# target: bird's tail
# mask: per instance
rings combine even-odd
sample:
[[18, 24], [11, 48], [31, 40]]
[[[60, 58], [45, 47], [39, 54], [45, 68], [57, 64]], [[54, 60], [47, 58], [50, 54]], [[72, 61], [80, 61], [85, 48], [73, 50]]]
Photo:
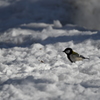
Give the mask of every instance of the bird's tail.
[[84, 59], [90, 59], [81, 55], [79, 56], [82, 57]]
[[83, 59], [89, 59], [91, 58], [86, 58], [86, 57]]

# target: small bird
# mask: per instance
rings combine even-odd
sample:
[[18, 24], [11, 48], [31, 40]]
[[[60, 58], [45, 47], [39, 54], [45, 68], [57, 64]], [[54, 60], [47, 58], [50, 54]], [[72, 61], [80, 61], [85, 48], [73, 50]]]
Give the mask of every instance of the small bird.
[[66, 53], [68, 58], [72, 63], [78, 61], [80, 61], [84, 59], [90, 59], [85, 57], [81, 55], [80, 55], [72, 50], [71, 48], [67, 48], [62, 52], [65, 52]]

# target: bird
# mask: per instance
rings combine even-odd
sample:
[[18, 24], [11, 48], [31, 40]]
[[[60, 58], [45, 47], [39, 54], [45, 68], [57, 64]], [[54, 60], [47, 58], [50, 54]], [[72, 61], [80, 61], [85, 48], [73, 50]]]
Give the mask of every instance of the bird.
[[87, 58], [81, 55], [76, 52], [73, 51], [72, 48], [67, 48], [63, 51], [66, 55], [67, 53], [67, 56], [70, 61], [70, 62], [75, 63], [77, 61], [82, 61], [84, 59], [90, 59], [88, 58]]

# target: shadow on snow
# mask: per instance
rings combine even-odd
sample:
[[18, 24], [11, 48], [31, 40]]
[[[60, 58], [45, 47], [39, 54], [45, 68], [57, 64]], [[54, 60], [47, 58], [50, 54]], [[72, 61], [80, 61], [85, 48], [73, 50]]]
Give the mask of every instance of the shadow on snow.
[[[5, 31], [11, 28], [15, 28], [19, 27], [25, 29], [39, 30], [37, 31], [43, 30], [40, 28], [36, 28], [38, 29], [26, 27], [21, 27], [20, 25], [24, 24], [33, 23], [31, 22], [38, 23], [42, 22], [45, 23], [51, 23], [55, 20], [59, 20], [63, 23], [67, 22], [68, 19], [65, 19], [69, 16], [66, 16], [66, 10], [64, 11], [63, 3], [62, 5], [60, 0], [58, 0], [56, 3], [56, 0], [49, 0], [51, 1], [43, 0], [39, 1], [27, 0], [22, 0], [16, 1], [10, 0], [9, 3], [9, 5], [4, 7], [0, 7], [0, 34], [4, 34]], [[0, 48], [9, 48], [18, 46], [19, 47], [27, 47], [35, 43], [40, 43], [44, 45], [57, 43], [58, 42], [66, 42], [73, 41], [75, 43], [79, 43], [84, 41], [88, 39], [99, 40], [100, 38], [100, 34], [99, 32], [96, 34], [88, 35], [84, 34], [80, 35], [66, 36], [53, 37], [49, 37], [42, 41], [43, 40], [36, 40], [28, 38], [29, 39], [22, 42], [24, 43], [18, 44], [14, 44], [12, 40], [12, 43], [8, 43], [2, 42], [0, 44]], [[64, 29], [73, 30], [71, 29], [76, 29], [84, 32], [85, 31], [83, 28], [77, 27], [67, 27]], [[41, 8], [42, 6], [42, 10]]]
[[15, 46], [20, 47], [28, 47], [35, 43], [39, 43], [43, 45], [54, 44], [60, 42], [66, 42], [66, 43], [70, 41], [73, 41], [74, 44], [77, 44], [85, 41], [89, 39], [94, 40], [95, 41], [96, 39], [96, 41], [99, 40], [100, 40], [100, 32], [99, 31], [95, 34], [90, 35], [88, 34], [84, 34], [84, 33], [79, 35], [67, 36], [63, 36], [53, 37], [49, 37], [44, 40], [39, 40], [41, 39], [38, 40], [37, 38], [37, 40], [33, 38], [31, 38], [31, 37], [19, 44], [9, 43], [1, 42], [0, 44], [0, 48], [7, 48], [5, 49], [15, 47], [17, 47]]
[[54, 83], [50, 80], [44, 79], [36, 79], [32, 76], [27, 76], [26, 78], [20, 79], [9, 79], [1, 84], [0, 83], [0, 87], [1, 91], [3, 87], [5, 85], [14, 85], [14, 86], [23, 84], [24, 85], [28, 85], [26, 84], [31, 83], [35, 85], [35, 88], [40, 89], [38, 90], [42, 91], [43, 85], [42, 86], [42, 87], [39, 85], [39, 86], [38, 88], [38, 84], [42, 84], [44, 83], [45, 84], [49, 84]]
[[42, 22], [47, 23], [52, 23], [54, 19], [55, 20], [59, 20], [65, 22], [66, 17], [64, 8], [63, 8], [60, 0], [58, 0], [56, 3], [56, 0], [49, 0], [51, 1], [43, 0], [38, 0], [40, 1], [36, 0], [37, 1], [33, 0], [16, 0], [18, 1], [9, 0], [8, 3], [8, 5], [4, 6], [0, 6], [0, 31], [1, 33], [11, 28], [19, 27], [20, 25], [24, 24], [33, 23], [31, 22], [38, 23]]

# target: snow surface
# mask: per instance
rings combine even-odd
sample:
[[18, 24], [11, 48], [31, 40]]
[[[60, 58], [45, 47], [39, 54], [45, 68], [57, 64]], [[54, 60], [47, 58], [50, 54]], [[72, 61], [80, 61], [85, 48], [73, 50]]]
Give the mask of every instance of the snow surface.
[[[0, 0], [0, 14], [0, 53], [0, 100], [100, 100], [100, 31], [93, 31], [82, 28], [71, 24], [67, 24], [63, 26], [60, 21], [64, 21], [65, 16], [63, 16], [66, 10], [60, 5], [61, 1], [56, 2], [55, 0], [51, 0], [51, 2], [48, 0]], [[68, 60], [66, 55], [62, 51], [67, 47], [71, 47], [75, 51], [85, 56], [85, 57], [89, 57], [89, 60], [85, 60], [74, 63], [72, 63]]]

